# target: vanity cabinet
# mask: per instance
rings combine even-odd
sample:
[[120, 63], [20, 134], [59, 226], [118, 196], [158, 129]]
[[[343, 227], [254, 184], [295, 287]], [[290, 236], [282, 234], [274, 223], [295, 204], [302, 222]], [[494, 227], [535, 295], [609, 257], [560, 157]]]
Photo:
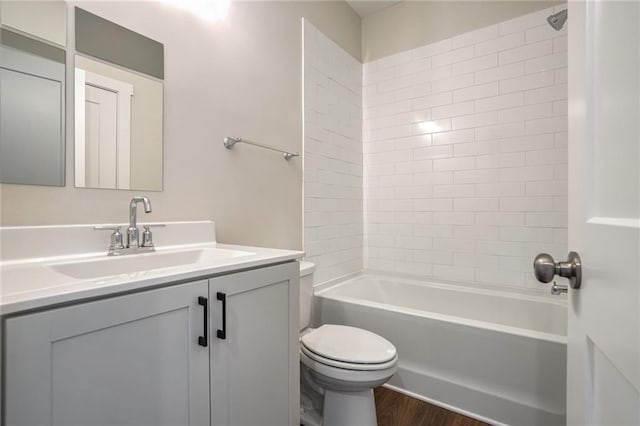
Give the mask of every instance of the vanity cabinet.
[[203, 334], [204, 307], [198, 304], [198, 297], [207, 297], [207, 280], [156, 289], [7, 319], [5, 331], [5, 425], [205, 425], [209, 423], [209, 348], [198, 345], [198, 337]]
[[299, 425], [299, 365], [298, 346], [299, 324], [298, 315], [299, 295], [299, 267], [296, 262], [209, 279], [209, 289], [211, 309], [211, 411], [212, 425], [263, 426]]
[[[124, 425], [197, 425], [278, 426], [299, 424], [298, 403], [298, 263], [292, 262], [216, 277], [6, 318], [4, 330], [4, 425], [81, 425], [85, 426]], [[223, 324], [223, 300], [217, 300], [218, 293], [225, 295], [225, 328]], [[219, 335], [218, 329], [227, 331], [225, 336]]]

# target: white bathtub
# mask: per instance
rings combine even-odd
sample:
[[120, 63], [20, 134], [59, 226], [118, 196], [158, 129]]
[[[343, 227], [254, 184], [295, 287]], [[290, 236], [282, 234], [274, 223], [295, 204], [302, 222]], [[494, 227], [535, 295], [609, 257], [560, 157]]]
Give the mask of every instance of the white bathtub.
[[364, 274], [360, 276], [316, 289], [314, 308], [315, 323], [332, 323], [356, 326], [378, 333], [395, 344], [399, 354], [399, 370], [387, 386], [416, 397], [491, 423], [519, 426], [564, 425], [566, 401], [566, 300], [530, 294], [524, 291], [494, 289], [426, 282], [381, 275]]

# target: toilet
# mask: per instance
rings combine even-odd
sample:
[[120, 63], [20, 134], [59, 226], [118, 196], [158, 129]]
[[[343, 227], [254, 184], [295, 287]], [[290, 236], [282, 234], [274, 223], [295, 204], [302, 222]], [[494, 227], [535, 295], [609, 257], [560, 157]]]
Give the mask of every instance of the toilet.
[[348, 326], [329, 324], [322, 325], [316, 329], [310, 328], [313, 297], [313, 275], [315, 264], [308, 262], [300, 262], [300, 344], [301, 376], [301, 425], [306, 426], [377, 426], [373, 388], [386, 383], [397, 370], [397, 351], [393, 344], [379, 335], [363, 329]]

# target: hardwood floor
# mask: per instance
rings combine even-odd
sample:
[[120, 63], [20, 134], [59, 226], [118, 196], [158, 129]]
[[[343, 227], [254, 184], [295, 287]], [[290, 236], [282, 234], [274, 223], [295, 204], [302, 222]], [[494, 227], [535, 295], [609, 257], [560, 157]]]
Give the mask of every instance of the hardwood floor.
[[430, 404], [384, 388], [380, 387], [374, 390], [377, 414], [378, 426], [491, 426], [488, 424]]

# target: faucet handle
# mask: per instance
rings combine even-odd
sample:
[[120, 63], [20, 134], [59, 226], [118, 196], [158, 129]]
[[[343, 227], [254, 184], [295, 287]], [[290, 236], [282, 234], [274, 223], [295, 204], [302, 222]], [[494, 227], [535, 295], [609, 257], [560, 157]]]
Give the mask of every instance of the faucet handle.
[[167, 225], [163, 224], [146, 224], [148, 225], [143, 225], [144, 230], [142, 234], [142, 242], [141, 247], [154, 247], [153, 241], [152, 238], [152, 233], [150, 229], [152, 227], [164, 227]]
[[121, 226], [94, 226], [93, 230], [103, 230], [114, 231], [111, 235], [111, 241], [109, 249], [109, 255], [114, 255], [120, 250], [124, 248], [123, 241], [123, 237], [120, 231]]

